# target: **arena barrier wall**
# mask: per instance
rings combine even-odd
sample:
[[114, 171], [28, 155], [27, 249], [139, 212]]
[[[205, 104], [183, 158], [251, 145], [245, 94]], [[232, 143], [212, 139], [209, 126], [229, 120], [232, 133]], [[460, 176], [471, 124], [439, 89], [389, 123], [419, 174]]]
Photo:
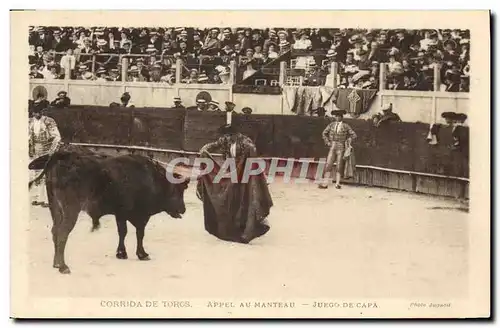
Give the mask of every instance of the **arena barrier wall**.
[[[391, 188], [438, 195], [468, 198], [469, 158], [468, 151], [451, 150], [452, 139], [451, 128], [445, 127], [441, 128], [438, 136], [440, 142], [436, 145], [429, 145], [426, 139], [430, 125], [421, 123], [393, 122], [384, 127], [376, 128], [368, 121], [357, 119], [345, 119], [359, 136], [354, 146], [358, 171], [353, 182], [365, 185]], [[83, 144], [101, 149], [115, 148], [124, 151], [137, 151], [146, 153], [152, 156], [167, 156], [160, 154], [171, 153], [175, 156], [194, 156], [205, 143], [216, 140], [217, 136], [217, 128], [226, 122], [226, 113], [187, 111], [180, 109], [152, 108], [120, 108], [73, 106], [65, 109], [50, 109], [48, 115], [56, 119], [64, 142]], [[239, 125], [242, 132], [252, 138], [257, 145], [259, 156], [267, 158], [309, 158], [313, 163], [309, 175], [314, 176], [315, 166], [320, 159], [326, 157], [328, 150], [324, 145], [321, 135], [323, 130], [330, 121], [326, 118], [273, 115], [249, 115], [235, 114], [232, 120]], [[296, 162], [298, 171], [301, 163]]]
[[[35, 87], [40, 85], [46, 88], [49, 100], [55, 99], [58, 92], [62, 90], [66, 91], [71, 99], [72, 105], [96, 106], [108, 106], [113, 102], [118, 102], [123, 92], [129, 92], [135, 105], [139, 107], [167, 107], [172, 106], [173, 97], [180, 96], [183, 100], [186, 107], [195, 105], [196, 94], [203, 91], [207, 92], [222, 105], [226, 101], [232, 101], [237, 105], [236, 111], [240, 112], [243, 107], [251, 107], [254, 114], [289, 115], [293, 116], [297, 115], [285, 107], [282, 95], [270, 94], [238, 93], [233, 91], [239, 90], [236, 85], [224, 84], [174, 84], [139, 82], [108, 82], [73, 80], [54, 80], [32, 79], [30, 83], [30, 95]], [[445, 123], [441, 117], [441, 113], [447, 111], [453, 111], [467, 114], [469, 110], [469, 93], [458, 93], [431, 91], [422, 92], [418, 91], [379, 90], [368, 111], [361, 116], [362, 119], [367, 118], [380, 111], [382, 105], [393, 103], [394, 110], [404, 122]]]

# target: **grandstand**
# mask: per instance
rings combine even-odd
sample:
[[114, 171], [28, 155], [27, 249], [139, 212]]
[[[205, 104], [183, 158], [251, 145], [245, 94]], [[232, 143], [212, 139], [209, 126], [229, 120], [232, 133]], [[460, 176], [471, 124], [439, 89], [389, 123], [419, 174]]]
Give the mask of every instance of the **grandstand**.
[[[204, 29], [178, 27], [170, 28], [80, 27], [33, 27], [29, 30], [30, 64], [30, 78], [51, 80], [56, 79], [74, 79], [81, 80], [174, 83], [257, 85], [278, 86], [282, 61], [286, 63], [286, 76], [281, 85], [311, 86], [334, 85], [339, 88], [464, 92], [469, 92], [469, 66], [470, 31], [457, 29], [416, 30], [400, 29], [395, 30], [381, 29], [366, 30], [354, 29], [308, 29], [273, 28], [263, 29], [241, 28], [208, 28]], [[386, 70], [384, 78], [380, 79], [381, 66]], [[440, 72], [436, 90], [436, 66]], [[332, 63], [336, 63], [336, 74], [331, 73]], [[175, 63], [181, 60], [180, 73]]]

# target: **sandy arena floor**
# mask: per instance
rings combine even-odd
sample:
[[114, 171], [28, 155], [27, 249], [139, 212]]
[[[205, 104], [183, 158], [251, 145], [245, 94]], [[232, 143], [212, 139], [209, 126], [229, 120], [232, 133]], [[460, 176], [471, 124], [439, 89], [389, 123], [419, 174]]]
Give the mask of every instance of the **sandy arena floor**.
[[58, 297], [146, 297], [199, 298], [252, 297], [285, 299], [289, 297], [351, 297], [355, 298], [465, 296], [468, 276], [468, 214], [457, 209], [464, 206], [457, 201], [374, 188], [344, 186], [342, 190], [318, 190], [314, 184], [300, 185], [275, 183], [270, 186], [275, 205], [268, 220], [271, 225], [270, 233], [248, 245], [241, 245], [220, 241], [204, 231], [201, 202], [196, 198], [193, 183], [187, 191], [185, 199], [187, 211], [182, 220], [171, 219], [167, 214], [159, 214], [152, 218], [146, 230], [145, 248], [152, 258], [150, 262], [139, 262], [135, 256], [135, 229], [130, 224], [126, 242], [129, 260], [117, 260], [115, 254], [118, 238], [113, 215], [101, 218], [102, 229], [91, 234], [91, 218], [82, 213], [66, 247], [66, 260], [72, 271], [72, 275], [62, 275], [52, 267], [53, 247], [50, 231], [52, 222], [48, 208], [32, 207], [30, 222], [30, 292], [33, 296]]

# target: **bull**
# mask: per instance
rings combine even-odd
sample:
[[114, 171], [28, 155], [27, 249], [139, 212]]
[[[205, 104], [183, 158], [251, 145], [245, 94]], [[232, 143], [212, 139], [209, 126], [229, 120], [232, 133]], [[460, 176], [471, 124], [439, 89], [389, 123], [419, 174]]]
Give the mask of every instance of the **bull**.
[[80, 211], [86, 212], [92, 219], [92, 232], [100, 227], [100, 218], [105, 215], [115, 215], [119, 239], [116, 254], [117, 259], [127, 259], [128, 257], [124, 242], [127, 234], [127, 220], [135, 227], [137, 241], [136, 254], [139, 259], [144, 261], [150, 259], [143, 246], [145, 228], [151, 216], [164, 211], [174, 218], [181, 218], [185, 212], [184, 193], [188, 186], [189, 180], [176, 173], [171, 174], [179, 183], [168, 181], [166, 168], [149, 158], [138, 155], [123, 155], [115, 157], [71, 151], [59, 151], [51, 155], [44, 155], [32, 161], [28, 169], [43, 170], [35, 180], [45, 176], [49, 207], [53, 221], [52, 232], [54, 251], [53, 267], [58, 268], [60, 273], [69, 274], [70, 270], [65, 261], [65, 247], [70, 233], [75, 225]]

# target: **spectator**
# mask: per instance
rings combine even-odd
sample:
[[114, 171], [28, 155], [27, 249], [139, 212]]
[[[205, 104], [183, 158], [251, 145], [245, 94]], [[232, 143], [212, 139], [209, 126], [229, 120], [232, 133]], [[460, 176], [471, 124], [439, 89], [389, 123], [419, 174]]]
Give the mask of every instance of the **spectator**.
[[[80, 49], [79, 53], [82, 54], [93, 54], [94, 52], [94, 48], [92, 47], [91, 40], [88, 36], [83, 39], [83, 43]], [[85, 57], [84, 60], [88, 60], [88, 57]], [[83, 55], [82, 57], [84, 57]]]
[[268, 33], [268, 37], [264, 42], [263, 47], [265, 51], [267, 49], [269, 53], [269, 48], [271, 44], [275, 46], [279, 43], [278, 36], [275, 30], [274, 29], [270, 29]]
[[218, 38], [219, 30], [214, 28], [210, 32], [205, 41], [202, 50], [203, 52], [208, 55], [212, 55], [218, 52], [221, 48], [219, 39]]
[[382, 107], [382, 113], [375, 114], [372, 118], [372, 119], [374, 126], [379, 127], [384, 125], [392, 121], [397, 122], [401, 122], [401, 119], [398, 114], [394, 113], [393, 110], [393, 104], [391, 103]]
[[248, 78], [257, 72], [253, 67], [253, 64], [256, 62], [252, 59], [251, 59], [246, 62], [246, 69], [243, 74], [243, 80], [247, 79]]
[[172, 108], [180, 108], [184, 109], [186, 108], [182, 105], [182, 101], [180, 97], [174, 97], [173, 101], [174, 103], [174, 107]]
[[469, 77], [466, 75], [462, 75], [461, 78], [459, 90], [459, 92], [469, 92]]
[[455, 67], [452, 68], [447, 70], [445, 74], [445, 84], [444, 82], [445, 87], [444, 91], [451, 92], [459, 92], [460, 88], [460, 71]]
[[57, 93], [57, 98], [55, 99], [51, 102], [51, 106], [59, 108], [66, 108], [70, 106], [71, 101], [69, 97], [67, 97], [67, 92], [65, 91], [61, 91]]
[[96, 81], [99, 82], [106, 82], [107, 80], [107, 75], [106, 77], [107, 72], [105, 68], [99, 68], [96, 74]]
[[124, 31], [122, 31], [121, 34], [120, 43], [120, 47], [124, 49], [125, 49], [125, 44], [127, 44], [131, 45], [132, 43], [132, 42], [129, 38], [128, 34]]
[[229, 83], [230, 75], [230, 71], [227, 69], [225, 69], [225, 70], [219, 73], [219, 77], [221, 81], [222, 84], [227, 84]]
[[55, 50], [57, 52], [63, 52], [66, 50], [67, 46], [66, 42], [62, 39], [61, 35], [61, 31], [58, 29], [53, 32], [53, 36], [52, 43], [50, 47], [51, 50]]
[[49, 63], [47, 66], [48, 71], [44, 74], [44, 78], [50, 80], [58, 79], [60, 78], [59, 73], [59, 68], [57, 64], [53, 63]]
[[245, 107], [243, 108], [242, 109], [242, 113], [246, 115], [250, 115], [253, 111], [250, 107]]
[[122, 106], [125, 107], [131, 108], [135, 107], [135, 106], [131, 100], [131, 97], [129, 93], [128, 92], [124, 92], [120, 99], [121, 103]]
[[38, 66], [35, 64], [34, 64], [30, 66], [30, 72], [29, 77], [32, 79], [43, 79], [44, 77], [38, 70]]
[[212, 99], [209, 103], [208, 108], [209, 111], [220, 111], [219, 105], [219, 101], [218, 103], [217, 101]]
[[273, 60], [279, 57], [279, 55], [277, 51], [277, 45], [274, 43], [269, 43], [267, 48], [268, 58], [271, 60]]
[[393, 48], [389, 53], [389, 61], [387, 67], [388, 65], [388, 71], [391, 75], [391, 73], [402, 72], [403, 68], [401, 63], [398, 61], [397, 61], [396, 57], [399, 52], [397, 49]]
[[70, 78], [72, 78], [76, 64], [76, 58], [73, 54], [73, 50], [72, 48], [68, 48], [65, 55], [61, 58], [60, 64], [61, 70], [65, 73], [68, 68], [70, 72]]
[[119, 70], [117, 69], [111, 69], [109, 72], [109, 76], [107, 77], [107, 81], [115, 82], [117, 81], [121, 81], [121, 76], [120, 78]]
[[[447, 88], [450, 84], [445, 77], [447, 71], [453, 69], [461, 75], [468, 75], [470, 70], [470, 33], [466, 30], [408, 30], [314, 29], [283, 29], [279, 28], [259, 29], [240, 28], [232, 30], [228, 28], [219, 29], [177, 28], [110, 28], [29, 27], [29, 65], [36, 64], [38, 73], [30, 65], [30, 77], [41, 77], [37, 74], [60, 77], [70, 68], [74, 73], [80, 63], [90, 67], [92, 55], [96, 53], [94, 70], [105, 68], [108, 73], [121, 63], [119, 55], [144, 54], [144, 63], [133, 62], [138, 68], [140, 76], [147, 80], [158, 82], [167, 82], [167, 76], [176, 58], [180, 58], [187, 67], [197, 67], [205, 73], [213, 83], [221, 83], [222, 76], [214, 71], [214, 67], [221, 64], [227, 65], [232, 58], [240, 62], [243, 54], [248, 55], [247, 50], [251, 49], [251, 56], [254, 60], [252, 70], [259, 70], [261, 66], [269, 64], [292, 48], [299, 51], [314, 51], [314, 56], [305, 53], [297, 59], [298, 67], [308, 70], [313, 63], [329, 65], [331, 61], [338, 61], [340, 78], [347, 84], [348, 75], [357, 71], [371, 71], [371, 76], [366, 78], [361, 85], [368, 86], [368, 82], [378, 82], [375, 70], [370, 68], [372, 62], [389, 63], [389, 72], [403, 73], [401, 85], [407, 87], [415, 85], [416, 90], [428, 89], [432, 82], [432, 68], [438, 65], [442, 67], [441, 78], [445, 90], [456, 90], [457, 81], [453, 81], [452, 86]], [[151, 78], [150, 73], [162, 53], [161, 71]], [[60, 67], [58, 73], [49, 75], [55, 61]], [[316, 73], [323, 71], [321, 79], [325, 79], [327, 70], [323, 66]], [[459, 90], [467, 90], [467, 84], [458, 82]], [[72, 74], [74, 78], [82, 78], [82, 74]], [[312, 75], [306, 71], [304, 77]]]
[[138, 67], [134, 65], [133, 67], [132, 65], [128, 72], [127, 81], [130, 82], [143, 82], [147, 80], [141, 75], [139, 75], [139, 71]]
[[197, 83], [198, 79], [198, 71], [195, 69], [191, 69], [189, 75], [190, 76], [186, 79], [184, 79], [182, 83], [186, 83], [190, 84], [193, 83]]
[[201, 84], [205, 84], [208, 83], [209, 79], [207, 75], [203, 73], [199, 75], [197, 79], [197, 83]]

